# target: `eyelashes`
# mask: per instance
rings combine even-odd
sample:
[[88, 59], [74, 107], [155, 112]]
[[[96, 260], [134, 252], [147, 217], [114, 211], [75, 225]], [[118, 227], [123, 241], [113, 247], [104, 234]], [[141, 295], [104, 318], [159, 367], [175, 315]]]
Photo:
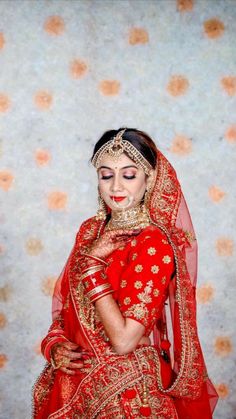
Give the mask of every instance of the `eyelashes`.
[[[127, 180], [131, 180], [136, 178], [136, 176], [134, 175], [129, 176], [125, 175], [123, 175], [123, 178]], [[108, 175], [108, 176], [103, 175], [102, 177], [101, 175], [101, 179], [104, 180], [108, 180], [112, 178], [113, 177], [112, 175]]]

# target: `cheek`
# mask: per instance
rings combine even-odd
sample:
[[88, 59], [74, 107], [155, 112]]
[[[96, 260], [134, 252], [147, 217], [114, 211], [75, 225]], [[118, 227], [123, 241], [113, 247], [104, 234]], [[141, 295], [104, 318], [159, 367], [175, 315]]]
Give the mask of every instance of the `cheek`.
[[98, 188], [100, 192], [100, 194], [102, 197], [103, 199], [105, 195], [106, 196], [108, 189], [107, 185], [103, 182], [98, 181]]
[[146, 182], [142, 180], [140, 180], [135, 186], [133, 189], [133, 191], [134, 195], [140, 199], [142, 198], [145, 192], [146, 188]]

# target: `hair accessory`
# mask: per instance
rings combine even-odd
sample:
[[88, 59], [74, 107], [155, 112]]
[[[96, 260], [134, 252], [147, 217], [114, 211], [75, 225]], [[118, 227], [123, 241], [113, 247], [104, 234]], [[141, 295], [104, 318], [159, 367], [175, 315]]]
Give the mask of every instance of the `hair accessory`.
[[153, 169], [151, 165], [139, 151], [128, 141], [123, 139], [123, 135], [126, 129], [123, 129], [117, 133], [114, 137], [101, 147], [95, 154], [92, 159], [92, 163], [97, 169], [103, 156], [107, 153], [111, 157], [117, 160], [122, 153], [126, 152], [129, 157], [140, 167], [142, 168], [147, 175], [149, 175], [151, 170]]

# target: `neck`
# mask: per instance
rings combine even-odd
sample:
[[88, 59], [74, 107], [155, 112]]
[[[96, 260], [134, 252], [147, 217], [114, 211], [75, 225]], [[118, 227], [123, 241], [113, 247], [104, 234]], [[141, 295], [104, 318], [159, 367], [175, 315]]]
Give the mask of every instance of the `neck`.
[[111, 230], [120, 229], [127, 229], [144, 228], [148, 225], [150, 224], [150, 218], [147, 209], [142, 205], [138, 204], [137, 206], [127, 209], [122, 210], [112, 211], [111, 218], [107, 225], [107, 229]]

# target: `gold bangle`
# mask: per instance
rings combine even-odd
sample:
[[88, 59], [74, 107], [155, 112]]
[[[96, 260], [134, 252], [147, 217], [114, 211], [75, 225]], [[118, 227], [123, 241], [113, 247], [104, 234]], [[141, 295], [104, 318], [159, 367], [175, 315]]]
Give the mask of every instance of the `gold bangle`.
[[96, 267], [96, 269], [92, 269], [92, 268], [88, 271], [82, 274], [80, 278], [82, 280], [83, 280], [87, 277], [93, 275], [93, 274], [102, 270], [103, 270], [103, 267]]
[[87, 293], [87, 296], [90, 298], [96, 294], [101, 292], [102, 291], [108, 289], [106, 288], [110, 288], [110, 284], [102, 284], [104, 285], [100, 285], [93, 289]]
[[91, 266], [86, 268], [82, 271], [82, 275], [83, 274], [86, 272], [90, 271], [91, 269], [99, 267], [99, 268], [103, 269], [104, 268], [103, 265], [93, 265], [95, 266]]
[[101, 262], [107, 266], [109, 264], [106, 262], [102, 259], [96, 256], [85, 253], [82, 253], [80, 254], [90, 258]]

